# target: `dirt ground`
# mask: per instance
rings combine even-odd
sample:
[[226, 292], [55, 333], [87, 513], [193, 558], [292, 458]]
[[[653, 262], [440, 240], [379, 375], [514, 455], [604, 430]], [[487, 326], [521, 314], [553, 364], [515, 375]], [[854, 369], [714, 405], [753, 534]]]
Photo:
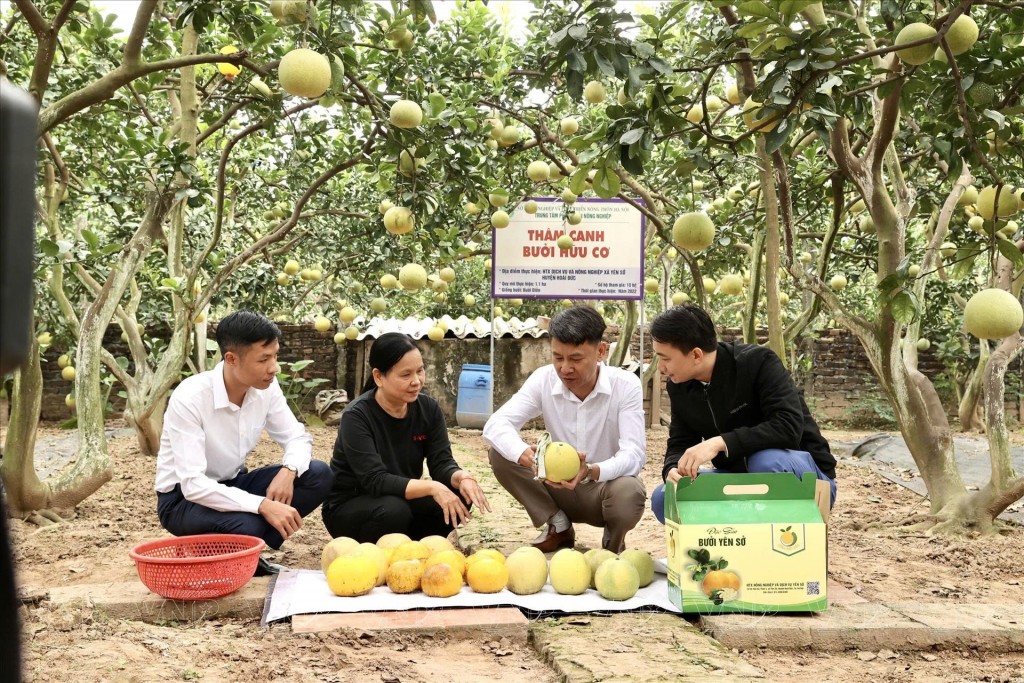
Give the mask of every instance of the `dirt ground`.
[[[330, 634], [293, 635], [287, 622], [260, 629], [258, 621], [230, 620], [156, 624], [99, 618], [84, 610], [54, 609], [46, 601], [23, 608], [27, 681], [391, 681], [451, 681], [454, 666], [463, 680], [554, 681], [559, 679], [531, 649], [500, 642], [446, 641], [441, 637], [400, 638]], [[1013, 527], [991, 537], [936, 538], [905, 530], [900, 521], [927, 510], [927, 501], [845, 457], [840, 457], [838, 499], [830, 521], [829, 578], [872, 601], [949, 603], [953, 620], [956, 602], [1024, 603], [1024, 529]], [[115, 478], [71, 513], [69, 523], [42, 528], [11, 519], [19, 583], [24, 588], [138, 580], [127, 551], [138, 542], [167, 535], [157, 523], [152, 485], [156, 460], [140, 456], [132, 436], [113, 438], [108, 446], [116, 468]], [[773, 681], [1013, 681], [1024, 682], [1024, 654], [998, 655], [975, 652], [902, 653], [754, 651], [740, 654]], [[479, 477], [495, 511], [472, 520], [467, 536], [508, 553], [536, 535], [522, 509], [493, 481], [478, 431], [452, 430], [456, 460]], [[322, 546], [329, 538], [316, 511], [274, 559], [293, 568], [317, 568]], [[663, 529], [649, 512], [626, 543], [665, 556]], [[650, 491], [660, 480], [660, 467], [667, 431], [651, 430], [644, 478]], [[266, 438], [249, 460], [252, 467], [279, 461], [279, 449]], [[327, 460], [333, 444], [334, 429], [313, 429], [316, 457]], [[578, 545], [593, 547], [600, 543], [600, 530], [578, 526]], [[853, 443], [867, 434], [829, 431], [833, 442]], [[636, 678], [643, 681], [642, 661]]]

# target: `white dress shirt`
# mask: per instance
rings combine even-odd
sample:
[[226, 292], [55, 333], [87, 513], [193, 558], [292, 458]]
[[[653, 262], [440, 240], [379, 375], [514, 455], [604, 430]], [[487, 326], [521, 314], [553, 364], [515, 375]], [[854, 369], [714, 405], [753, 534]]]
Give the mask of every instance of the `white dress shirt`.
[[313, 439], [290, 410], [276, 378], [266, 390], [249, 388], [240, 407], [229, 400], [223, 377], [223, 361], [212, 370], [187, 378], [172, 392], [165, 415], [156, 470], [156, 492], [168, 492], [180, 483], [183, 496], [190, 501], [218, 511], [240, 511], [256, 513], [264, 497], [218, 483], [234, 478], [241, 472], [248, 454], [257, 444], [264, 429], [285, 450], [283, 464], [295, 467], [300, 476], [309, 468]]
[[552, 440], [566, 442], [585, 454], [587, 462], [600, 465], [599, 481], [638, 475], [646, 462], [646, 447], [641, 385], [638, 376], [621, 369], [600, 364], [596, 386], [583, 401], [570, 391], [559, 378], [553, 365], [542, 366], [530, 375], [516, 394], [488, 419], [483, 430], [483, 439], [506, 459], [515, 462], [529, 446], [519, 435], [519, 430], [530, 420], [541, 415]]

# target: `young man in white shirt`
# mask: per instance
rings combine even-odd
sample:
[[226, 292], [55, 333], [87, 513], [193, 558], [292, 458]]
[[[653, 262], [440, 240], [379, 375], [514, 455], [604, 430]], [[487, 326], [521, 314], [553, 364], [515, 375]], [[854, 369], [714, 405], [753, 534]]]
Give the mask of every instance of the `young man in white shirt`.
[[[602, 340], [606, 325], [601, 315], [590, 307], [578, 306], [558, 313], [549, 324], [553, 364], [537, 369], [507, 403], [488, 419], [482, 435], [490, 446], [489, 461], [498, 481], [525, 507], [535, 527], [548, 526], [532, 544], [545, 553], [575, 545], [574, 523], [584, 523], [604, 528], [602, 547], [617, 553], [625, 548], [625, 535], [637, 525], [645, 509], [646, 492], [639, 475], [646, 461], [645, 427], [640, 379], [634, 374], [603, 364], [609, 346]], [[581, 463], [576, 477], [563, 483], [536, 480], [536, 450], [522, 439], [518, 431], [530, 420], [541, 416], [553, 441], [567, 442], [579, 452]]]
[[[321, 504], [330, 489], [332, 478], [328, 464], [311, 458], [312, 438], [290, 410], [276, 378], [281, 332], [267, 317], [248, 311], [236, 311], [222, 319], [215, 330], [223, 360], [212, 370], [185, 379], [173, 392], [166, 410], [156, 471], [157, 511], [162, 526], [174, 535], [225, 533], [258, 536], [275, 550], [300, 528], [303, 519]], [[264, 429], [284, 450], [283, 463], [249, 471], [244, 464], [248, 453], [256, 446]], [[281, 568], [260, 558], [256, 573], [262, 575], [277, 573]]]

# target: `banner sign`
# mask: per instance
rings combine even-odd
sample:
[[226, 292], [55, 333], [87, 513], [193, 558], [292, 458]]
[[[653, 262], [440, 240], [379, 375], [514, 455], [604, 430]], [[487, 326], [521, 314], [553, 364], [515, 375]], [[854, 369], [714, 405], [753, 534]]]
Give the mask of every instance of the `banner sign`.
[[[579, 224], [570, 226], [564, 217], [565, 205], [556, 198], [537, 198], [539, 209], [533, 216], [525, 212], [522, 202], [515, 210], [506, 229], [492, 229], [492, 298], [556, 298], [637, 300], [643, 299], [644, 265], [643, 250], [645, 215], [622, 199], [578, 199], [571, 207], [583, 218]], [[567, 233], [573, 240], [569, 250], [558, 247], [555, 240]]]

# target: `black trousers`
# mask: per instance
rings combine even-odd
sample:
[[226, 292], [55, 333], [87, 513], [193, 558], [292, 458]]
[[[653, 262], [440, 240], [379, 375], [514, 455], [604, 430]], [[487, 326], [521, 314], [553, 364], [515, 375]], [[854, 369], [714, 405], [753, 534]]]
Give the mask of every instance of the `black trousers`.
[[[244, 512], [222, 512], [185, 500], [179, 484], [170, 491], [158, 494], [157, 513], [162, 526], [175, 536], [215, 533], [251, 535], [262, 538], [270, 548], [279, 549], [283, 542], [282, 535], [259, 514]], [[303, 518], [321, 504], [331, 487], [333, 476], [327, 464], [314, 459], [305, 473], [294, 481], [292, 505]], [[263, 496], [282, 465], [272, 465], [259, 468], [250, 472], [245, 470], [233, 479], [220, 483]]]
[[404, 533], [415, 541], [431, 535], [447, 536], [455, 527], [445, 523], [441, 507], [430, 496], [411, 500], [389, 495], [377, 497], [362, 495], [339, 502], [325, 502], [322, 508], [323, 521], [332, 538], [347, 536], [361, 542], [375, 542], [387, 533]]

